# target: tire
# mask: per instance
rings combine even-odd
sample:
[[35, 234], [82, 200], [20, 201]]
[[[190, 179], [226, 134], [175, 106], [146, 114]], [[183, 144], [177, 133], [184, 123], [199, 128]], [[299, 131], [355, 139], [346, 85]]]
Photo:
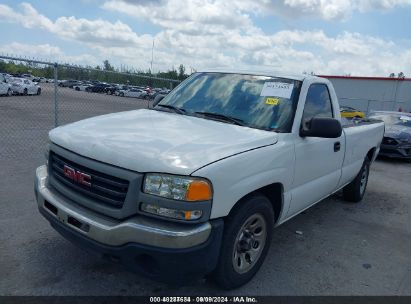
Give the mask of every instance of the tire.
[[[243, 200], [238, 207], [232, 211], [225, 221], [225, 225], [221, 251], [218, 264], [212, 275], [215, 282], [221, 287], [225, 289], [231, 289], [239, 287], [250, 281], [260, 268], [265, 258], [271, 243], [272, 232], [274, 225], [274, 213], [270, 201], [264, 196], [259, 194], [255, 194]], [[254, 255], [254, 262], [252, 256], [252, 255]]]
[[370, 165], [371, 164], [370, 160], [366, 157], [360, 170], [360, 171], [352, 182], [343, 188], [343, 196], [344, 200], [355, 203], [360, 202], [363, 198], [366, 191], [367, 183], [368, 185], [368, 180]]
[[41, 88], [38, 88], [37, 93], [37, 95], [40, 95], [41, 93]]
[[26, 95], [24, 96], [28, 95], [28, 91], [26, 87], [23, 92], [23, 95]]
[[12, 96], [12, 92], [10, 88], [9, 88], [6, 95], [8, 97]]
[[119, 95], [120, 97], [124, 97], [124, 93], [120, 93]]

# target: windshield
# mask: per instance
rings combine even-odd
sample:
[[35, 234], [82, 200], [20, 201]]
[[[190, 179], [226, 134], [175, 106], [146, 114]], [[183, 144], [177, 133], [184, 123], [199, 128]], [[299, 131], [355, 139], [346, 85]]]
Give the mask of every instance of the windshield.
[[[208, 119], [215, 119], [227, 117], [241, 122], [243, 126], [267, 130], [274, 130], [280, 132], [290, 132], [300, 90], [301, 82], [295, 80], [265, 76], [224, 73], [196, 73], [186, 80], [162, 100], [157, 107], [161, 108], [170, 107], [178, 108], [181, 114], [197, 116]], [[216, 114], [212, 116], [207, 113]]]
[[370, 117], [372, 117], [373, 118], [383, 120], [385, 124], [389, 126], [396, 125], [411, 127], [411, 115], [401, 114], [395, 114], [397, 115], [389, 114], [377, 114]]

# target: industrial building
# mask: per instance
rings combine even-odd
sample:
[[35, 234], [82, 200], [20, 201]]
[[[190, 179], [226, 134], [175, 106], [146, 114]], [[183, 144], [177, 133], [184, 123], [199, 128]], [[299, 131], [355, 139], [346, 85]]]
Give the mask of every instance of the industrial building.
[[369, 113], [374, 110], [379, 110], [396, 111], [401, 110], [405, 112], [411, 112], [411, 78], [367, 77], [343, 76], [338, 76], [322, 75], [321, 77], [328, 78], [332, 83], [339, 99], [340, 105], [352, 107], [367, 113]]

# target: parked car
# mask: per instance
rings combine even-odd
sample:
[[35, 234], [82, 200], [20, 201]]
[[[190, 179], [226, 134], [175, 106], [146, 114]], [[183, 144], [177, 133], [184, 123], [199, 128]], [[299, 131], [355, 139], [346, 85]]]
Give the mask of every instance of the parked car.
[[66, 80], [59, 82], [58, 86], [59, 85], [61, 87], [67, 87], [72, 88], [77, 85], [81, 83], [80, 81], [74, 80]]
[[132, 89], [132, 87], [128, 85], [119, 85], [115, 91], [114, 90], [114, 95], [119, 96], [120, 96], [121, 93], [128, 90]]
[[91, 92], [104, 93], [105, 88], [109, 87], [110, 85], [106, 83], [100, 83], [89, 86], [85, 89], [87, 93], [88, 92]]
[[35, 83], [28, 79], [24, 78], [13, 78], [11, 84], [11, 88], [14, 94], [31, 95], [40, 95], [41, 93], [41, 89], [37, 83]]
[[360, 121], [346, 127], [341, 125], [338, 100], [332, 85], [327, 79], [311, 76], [290, 76], [253, 72], [214, 71], [194, 73], [152, 109], [143, 109], [100, 116], [62, 126], [50, 131], [46, 165], [39, 167], [36, 172], [35, 194], [40, 212], [62, 235], [77, 244], [99, 253], [154, 278], [175, 282], [190, 282], [194, 277], [210, 273], [220, 286], [227, 289], [239, 287], [252, 279], [261, 266], [269, 250], [275, 227], [283, 223], [342, 188], [344, 199], [357, 203], [365, 196], [370, 166], [378, 153], [384, 130], [384, 123], [380, 121]]
[[12, 94], [11, 84], [8, 81], [5, 75], [4, 74], [0, 74], [0, 95], [11, 96]]
[[120, 85], [116, 84], [112, 84], [104, 88], [104, 92], [109, 95], [115, 95], [115, 92], [120, 89]]
[[133, 89], [124, 90], [120, 90], [118, 95], [122, 97], [129, 97], [140, 98], [144, 99], [148, 98], [148, 93], [145, 91], [141, 89], [131, 88]]
[[376, 111], [371, 114], [370, 118], [383, 120], [385, 123], [385, 132], [383, 140], [381, 145], [381, 149], [379, 155], [395, 158], [411, 159], [411, 113], [398, 112], [384, 111]]
[[78, 84], [74, 86], [73, 85], [73, 89], [77, 91], [86, 91], [87, 88], [93, 85], [93, 84], [87, 82], [83, 82]]
[[341, 114], [341, 117], [348, 118], [365, 118], [366, 116], [364, 112], [360, 111], [357, 110], [351, 107], [345, 106], [341, 106], [340, 110]]
[[34, 82], [41, 83], [45, 83], [49, 81], [45, 78], [43, 77], [42, 77], [35, 77], [31, 80]]

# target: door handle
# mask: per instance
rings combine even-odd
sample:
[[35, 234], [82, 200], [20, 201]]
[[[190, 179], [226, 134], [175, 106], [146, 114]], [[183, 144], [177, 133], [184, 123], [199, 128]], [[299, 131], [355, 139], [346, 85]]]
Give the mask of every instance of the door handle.
[[339, 142], [335, 142], [334, 145], [334, 152], [336, 152], [340, 151], [341, 145], [341, 143]]

